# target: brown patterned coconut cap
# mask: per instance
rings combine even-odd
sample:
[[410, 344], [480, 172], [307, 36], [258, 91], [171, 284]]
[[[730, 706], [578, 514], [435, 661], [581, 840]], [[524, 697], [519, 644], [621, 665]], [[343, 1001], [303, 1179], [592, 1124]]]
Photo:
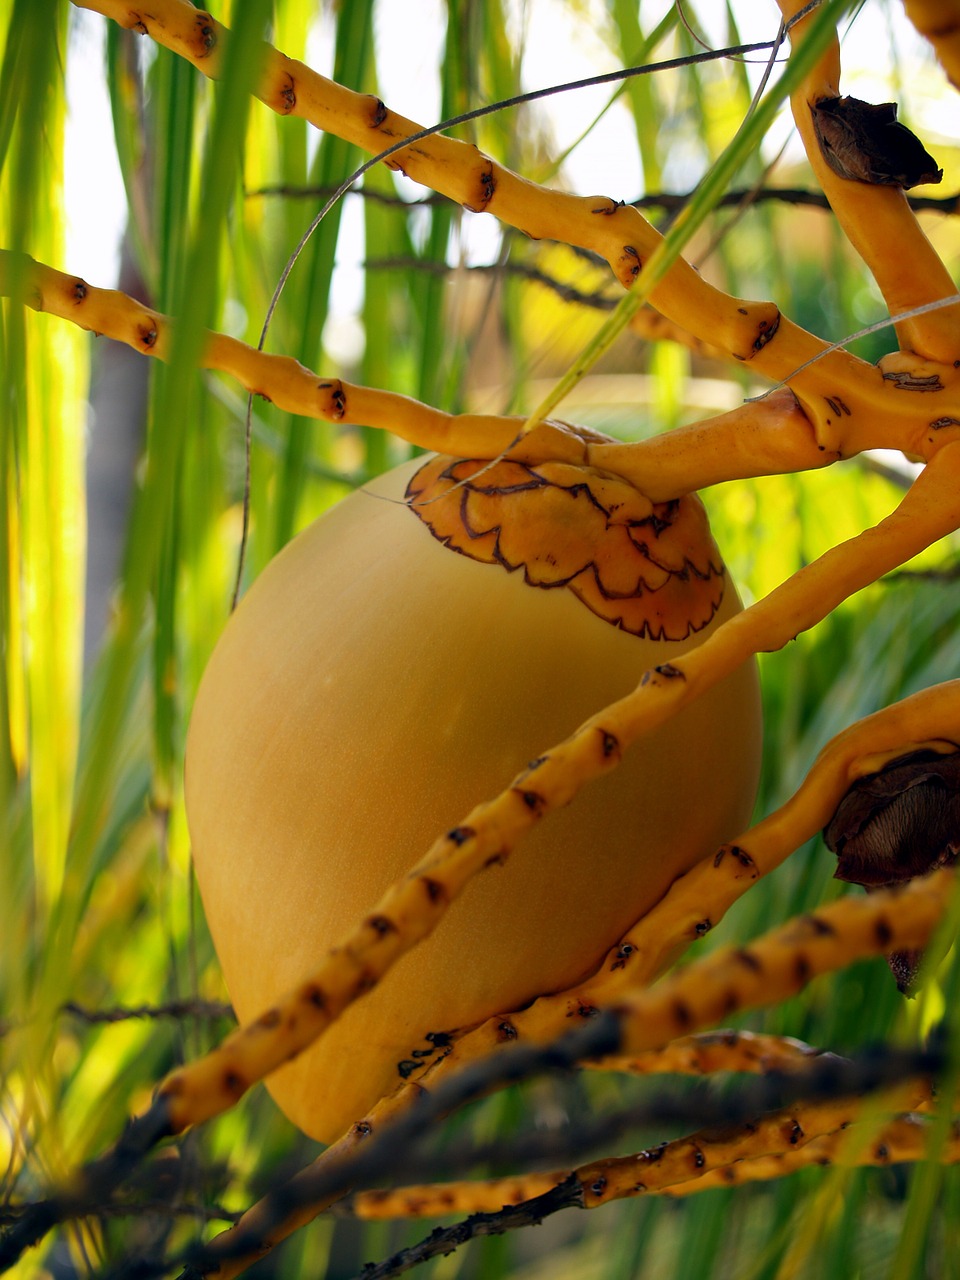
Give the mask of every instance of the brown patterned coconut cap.
[[699, 499], [693, 495], [654, 505], [628, 482], [587, 468], [563, 463], [531, 465], [510, 460], [491, 462], [438, 456], [428, 461], [409, 481], [405, 496], [410, 507], [444, 546], [476, 560], [523, 573], [524, 581], [533, 588], [567, 588], [596, 615], [630, 633], [655, 639], [682, 640], [708, 625], [719, 607], [725, 590], [725, 570]]

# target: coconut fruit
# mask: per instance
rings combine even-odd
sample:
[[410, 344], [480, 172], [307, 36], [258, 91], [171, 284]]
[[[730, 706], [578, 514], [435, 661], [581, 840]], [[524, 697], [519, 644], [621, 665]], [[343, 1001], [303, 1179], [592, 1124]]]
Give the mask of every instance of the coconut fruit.
[[[225, 628], [202, 682], [191, 722], [186, 757], [186, 803], [200, 892], [230, 994], [242, 1022], [255, 1018], [309, 973], [442, 833], [596, 711], [634, 689], [644, 672], [696, 647], [741, 607], [695, 496], [655, 506], [623, 480], [578, 466], [420, 458], [345, 499], [287, 546], [263, 572]], [[431, 934], [347, 1011], [316, 1044], [268, 1078], [267, 1086], [288, 1117], [314, 1138], [331, 1142], [383, 1095], [424, 1069], [450, 1034], [574, 984], [595, 970], [609, 947], [664, 894], [675, 878], [744, 828], [750, 816], [759, 769], [760, 713], [756, 671], [748, 664], [628, 751], [620, 767], [583, 789], [569, 806], [539, 822], [505, 862], [474, 878]]]

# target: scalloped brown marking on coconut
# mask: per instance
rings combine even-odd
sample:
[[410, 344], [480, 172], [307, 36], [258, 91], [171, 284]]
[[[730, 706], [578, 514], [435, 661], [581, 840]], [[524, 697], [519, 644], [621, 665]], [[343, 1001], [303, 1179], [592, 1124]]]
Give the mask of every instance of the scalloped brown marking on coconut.
[[508, 460], [494, 462], [437, 456], [426, 462], [411, 479], [405, 492], [408, 505], [445, 547], [481, 562], [500, 565], [512, 573], [522, 568], [526, 584], [544, 589], [567, 588], [597, 616], [631, 633], [656, 639], [683, 640], [707, 625], [719, 607], [725, 591], [725, 568], [709, 529], [702, 504], [695, 494], [655, 505], [627, 481], [587, 468], [564, 463], [529, 464]]

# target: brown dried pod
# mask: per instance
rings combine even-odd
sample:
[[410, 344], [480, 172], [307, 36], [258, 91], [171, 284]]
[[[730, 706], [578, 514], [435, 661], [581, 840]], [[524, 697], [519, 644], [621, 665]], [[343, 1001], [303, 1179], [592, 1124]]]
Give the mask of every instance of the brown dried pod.
[[[926, 748], [897, 758], [876, 773], [861, 778], [849, 789], [823, 833], [826, 845], [839, 857], [835, 878], [864, 886], [868, 890], [896, 885], [955, 862], [960, 851], [960, 750], [945, 755]], [[923, 957], [921, 951], [891, 953], [887, 958], [900, 990], [907, 993], [912, 989]]]
[[822, 99], [811, 108], [814, 125], [825, 161], [839, 177], [874, 185], [892, 185], [906, 190], [918, 185], [940, 183], [943, 173], [915, 135], [897, 119], [897, 103], [872, 104], [848, 96]]

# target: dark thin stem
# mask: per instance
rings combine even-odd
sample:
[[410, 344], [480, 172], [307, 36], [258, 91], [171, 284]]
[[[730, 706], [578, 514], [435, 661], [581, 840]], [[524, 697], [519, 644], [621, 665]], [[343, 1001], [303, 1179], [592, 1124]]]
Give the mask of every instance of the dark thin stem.
[[130, 1121], [114, 1147], [101, 1157], [87, 1165], [70, 1179], [69, 1185], [55, 1191], [45, 1199], [26, 1207], [16, 1225], [0, 1236], [0, 1270], [10, 1267], [30, 1248], [59, 1223], [95, 1213], [100, 1205], [108, 1203], [114, 1192], [157, 1144], [174, 1133], [166, 1100], [158, 1096], [143, 1115]]
[[231, 1005], [224, 1002], [185, 998], [171, 1001], [161, 1005], [119, 1006], [100, 1010], [87, 1008], [73, 1002], [68, 1002], [61, 1006], [61, 1012], [72, 1016], [88, 1024], [109, 1024], [138, 1019], [148, 1020], [197, 1018], [211, 1020], [236, 1019]]
[[414, 1167], [414, 1145], [430, 1134], [433, 1125], [456, 1109], [497, 1089], [546, 1071], [569, 1071], [582, 1059], [617, 1053], [621, 1037], [618, 1017], [607, 1011], [547, 1046], [516, 1045], [465, 1067], [430, 1092], [424, 1092], [409, 1109], [383, 1128], [372, 1132], [360, 1145], [342, 1156], [303, 1170], [286, 1185], [268, 1194], [259, 1205], [258, 1217], [265, 1227], [236, 1231], [223, 1243], [214, 1242], [192, 1254], [184, 1280], [214, 1272], [225, 1259], [260, 1252], [273, 1229], [298, 1207], [342, 1194], [358, 1183], [368, 1184], [402, 1166], [405, 1172]]
[[582, 1206], [582, 1189], [574, 1175], [568, 1179], [541, 1195], [516, 1206], [510, 1206], [495, 1212], [478, 1213], [448, 1228], [438, 1228], [427, 1237], [411, 1247], [402, 1250], [378, 1264], [366, 1264], [357, 1280], [383, 1280], [403, 1273], [435, 1257], [448, 1254], [477, 1237], [497, 1235], [528, 1226], [540, 1225], [546, 1218], [559, 1211]]
[[[438, 1121], [461, 1106], [506, 1085], [545, 1071], [568, 1071], [581, 1059], [617, 1053], [620, 1037], [616, 1016], [608, 1011], [548, 1046], [515, 1045], [469, 1066], [420, 1097], [410, 1109], [342, 1155], [310, 1166], [270, 1193], [257, 1206], [257, 1228], [237, 1229], [219, 1240], [187, 1252], [182, 1280], [198, 1280], [232, 1257], [262, 1254], [279, 1225], [296, 1209], [402, 1173], [405, 1181], [464, 1174], [474, 1169], [523, 1168], [555, 1164], [565, 1168], [637, 1130], [663, 1131], [665, 1125], [696, 1129], [742, 1124], [799, 1102], [867, 1094], [906, 1079], [935, 1077], [943, 1068], [945, 1054], [939, 1039], [923, 1052], [880, 1046], [847, 1059], [824, 1053], [809, 1066], [786, 1073], [773, 1072], [734, 1090], [719, 1091], [704, 1085], [657, 1090], [632, 1107], [589, 1118], [561, 1130], [531, 1132], [507, 1141], [479, 1145], [461, 1144], [439, 1152], [419, 1149]], [[41, 1236], [62, 1220], [101, 1213], [113, 1204], [113, 1192], [159, 1139], [170, 1132], [156, 1104], [146, 1116], [132, 1124], [114, 1152], [84, 1169], [72, 1191], [23, 1208], [18, 1223], [0, 1238], [0, 1267], [10, 1265]], [[128, 1259], [102, 1275], [102, 1280], [144, 1280], [165, 1275], [178, 1265], [177, 1258]], [[563, 1193], [550, 1211], [576, 1203]], [[519, 1217], [503, 1229], [525, 1224]], [[482, 1233], [490, 1227], [480, 1217]]]
[[603, 1055], [591, 1046], [620, 1038], [615, 1016], [606, 1013], [547, 1047], [516, 1046], [473, 1064], [416, 1101], [409, 1110], [339, 1159], [308, 1167], [259, 1203], [257, 1230], [241, 1230], [194, 1253], [182, 1280], [199, 1280], [228, 1258], [262, 1252], [272, 1233], [295, 1209], [379, 1180], [402, 1168], [404, 1180], [464, 1173], [479, 1166], [520, 1168], [582, 1157], [639, 1128], [726, 1126], [743, 1123], [798, 1102], [867, 1094], [904, 1079], [937, 1075], [945, 1063], [940, 1043], [918, 1053], [881, 1046], [846, 1060], [826, 1053], [807, 1068], [789, 1073], [773, 1072], [732, 1093], [721, 1093], [705, 1088], [660, 1090], [629, 1109], [577, 1120], [577, 1125], [553, 1132], [535, 1132], [501, 1143], [459, 1146], [440, 1153], [416, 1149], [434, 1122], [464, 1103], [544, 1069], [564, 1070], [584, 1057]]
[[[157, 1197], [150, 1199], [132, 1200], [128, 1202], [118, 1201], [96, 1207], [96, 1217], [114, 1219], [152, 1214], [166, 1218], [185, 1217], [205, 1222], [219, 1222], [235, 1223], [242, 1216], [239, 1211], [231, 1210], [220, 1204], [206, 1204], [183, 1201], [172, 1203], [167, 1199]], [[0, 1211], [0, 1225], [7, 1226], [18, 1223], [33, 1205], [11, 1202]]]
[[[748, 199], [751, 204], [773, 202], [815, 208], [828, 211], [832, 208], [822, 191], [795, 187], [764, 187], [754, 189], [740, 188], [727, 191], [717, 202], [717, 208], [738, 206]], [[410, 201], [372, 188], [356, 187], [344, 194], [403, 210], [430, 207], [449, 202], [446, 196], [433, 195]], [[274, 196], [296, 199], [328, 198], [336, 189], [330, 187], [275, 185], [252, 189], [246, 192], [248, 198]], [[662, 209], [672, 213], [678, 211], [689, 201], [691, 193], [652, 192], [626, 202], [636, 209]], [[915, 212], [934, 212], [955, 216], [960, 210], [960, 193], [943, 196], [916, 196], [906, 193], [907, 202]]]
[[[220, 1020], [228, 1019], [236, 1021], [232, 1005], [223, 1002], [186, 998], [170, 1001], [160, 1005], [116, 1006], [103, 1009], [92, 1009], [71, 1001], [66, 1002], [60, 1006], [59, 1014], [69, 1016], [90, 1025], [112, 1024], [133, 1020], [157, 1020], [170, 1019], [178, 1022], [187, 1019]], [[0, 1020], [0, 1039], [21, 1024], [8, 1020]]]
[[[582, 1208], [582, 1187], [575, 1173], [555, 1187], [535, 1198], [494, 1212], [476, 1213], [448, 1228], [437, 1228], [418, 1242], [375, 1265], [368, 1262], [356, 1280], [387, 1280], [434, 1258], [450, 1253], [480, 1236], [498, 1235], [527, 1226], [536, 1226], [550, 1215], [566, 1208]], [[734, 1122], [725, 1110], [719, 1121], [726, 1128]], [[875, 1085], [879, 1077], [873, 1074], [878, 1064], [868, 1065], [868, 1074]], [[898, 1083], [903, 1077], [895, 1072], [882, 1083]], [[846, 1064], [838, 1072], [838, 1079], [842, 1079], [851, 1064]], [[841, 1087], [840, 1093], [860, 1092]], [[943, 1066], [943, 1056], [941, 1052], [937, 1059]], [[858, 1075], [860, 1070], [854, 1069], [850, 1076]], [[842, 1059], [833, 1059], [834, 1064], [841, 1064]]]

